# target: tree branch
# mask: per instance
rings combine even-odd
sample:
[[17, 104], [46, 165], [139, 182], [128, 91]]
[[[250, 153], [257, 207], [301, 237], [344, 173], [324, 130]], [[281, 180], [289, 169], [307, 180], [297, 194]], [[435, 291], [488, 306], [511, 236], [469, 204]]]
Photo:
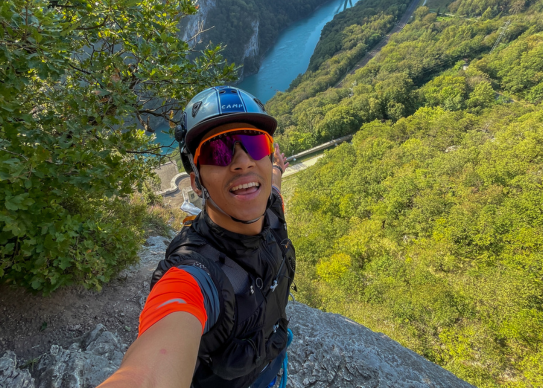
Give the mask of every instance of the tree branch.
[[49, 3], [49, 8], [54, 8], [52, 7], [61, 8], [77, 8], [77, 6], [73, 6], [63, 5], [58, 4], [59, 2], [59, 0], [50, 0]]
[[196, 32], [191, 38], [187, 39], [187, 43], [193, 41], [194, 39], [194, 44], [199, 43], [203, 42], [202, 41], [201, 38], [198, 43], [195, 38], [197, 38], [202, 34], [207, 31], [208, 31], [213, 28], [214, 28], [214, 26], [210, 27], [211, 28], [205, 29], [203, 27], [203, 21], [199, 21], [201, 22], [198, 22], [198, 27]]
[[21, 157], [27, 161], [28, 161], [28, 157], [27, 159], [24, 155], [13, 152], [5, 149], [6, 148], [1, 148], [0, 151], [3, 151], [13, 155]]
[[173, 148], [173, 144], [177, 141], [173, 140], [171, 144], [167, 146], [160, 146], [146, 150], [141, 151], [125, 150], [124, 151], [131, 154], [148, 154], [162, 157], [163, 158], [168, 157], [168, 155], [153, 153], [155, 152], [150, 152], [152, 151], [164, 148]]
[[143, 113], [152, 115], [156, 117], [163, 117], [168, 113], [156, 113], [155, 111], [147, 109], [142, 109], [144, 110], [138, 110], [141, 115]]
[[145, 122], [141, 116], [139, 111], [137, 109], [136, 112], [135, 111], [138, 120], [145, 130], [146, 131], [153, 133], [156, 131], [150, 127], [149, 122], [150, 119], [148, 115], [147, 120], [147, 122]]
[[74, 30], [91, 30], [99, 28], [105, 26], [106, 23], [109, 17], [109, 15], [107, 15], [104, 19], [102, 23], [98, 25], [90, 27], [83, 27], [77, 28]]
[[88, 75], [92, 75], [92, 73], [85, 70], [79, 68], [71, 64], [69, 64], [69, 66], [76, 70], [86, 74]]
[[158, 156], [162, 157], [164, 155], [151, 152], [145, 151], [137, 151], [125, 150], [126, 153], [133, 154], [146, 154], [151, 155]]

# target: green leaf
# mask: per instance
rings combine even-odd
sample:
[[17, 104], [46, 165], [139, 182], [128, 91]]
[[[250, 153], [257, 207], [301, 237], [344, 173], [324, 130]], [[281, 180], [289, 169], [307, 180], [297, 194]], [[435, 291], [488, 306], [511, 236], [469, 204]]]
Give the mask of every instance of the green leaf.
[[28, 198], [29, 194], [30, 193], [24, 193], [14, 196], [10, 196], [6, 197], [5, 204], [5, 205], [8, 210], [12, 210], [15, 211], [21, 209], [19, 210], [24, 210], [28, 209], [28, 206], [32, 205], [35, 201], [30, 198]]
[[70, 257], [61, 257], [60, 260], [59, 269], [60, 267], [63, 271], [64, 270], [72, 266], [72, 260], [74, 260]]
[[20, 159], [14, 158], [10, 158], [12, 159], [5, 160], [1, 163], [12, 165], [19, 164], [21, 162]]
[[52, 234], [49, 234], [45, 237], [44, 242], [44, 247], [48, 250], [52, 250], [55, 248], [56, 244], [55, 244], [51, 235]]

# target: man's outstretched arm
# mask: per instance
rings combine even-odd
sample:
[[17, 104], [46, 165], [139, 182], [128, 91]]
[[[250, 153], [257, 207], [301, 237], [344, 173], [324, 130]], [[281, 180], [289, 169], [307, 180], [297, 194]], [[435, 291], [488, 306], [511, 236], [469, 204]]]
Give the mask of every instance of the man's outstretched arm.
[[189, 388], [193, 377], [202, 331], [202, 323], [193, 315], [186, 312], [174, 312], [161, 319], [142, 334], [130, 347], [124, 356], [120, 369], [97, 388]]

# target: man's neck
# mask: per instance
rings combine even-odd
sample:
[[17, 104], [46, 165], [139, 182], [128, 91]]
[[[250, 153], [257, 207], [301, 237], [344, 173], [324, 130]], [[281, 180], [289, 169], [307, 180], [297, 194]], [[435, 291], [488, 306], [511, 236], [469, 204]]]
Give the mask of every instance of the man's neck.
[[239, 222], [234, 221], [230, 216], [226, 215], [218, 210], [213, 206], [206, 202], [206, 212], [210, 218], [214, 223], [227, 230], [236, 233], [246, 235], [255, 235], [259, 234], [262, 230], [264, 221], [264, 216], [261, 217], [256, 221], [250, 224], [246, 224]]

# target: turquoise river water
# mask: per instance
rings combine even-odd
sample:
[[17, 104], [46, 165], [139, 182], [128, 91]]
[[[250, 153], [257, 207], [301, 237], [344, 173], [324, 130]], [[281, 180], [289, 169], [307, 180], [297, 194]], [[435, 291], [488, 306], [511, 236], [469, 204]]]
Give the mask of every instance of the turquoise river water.
[[[265, 103], [278, 91], [285, 91], [293, 80], [300, 74], [306, 71], [311, 57], [319, 40], [324, 25], [332, 19], [339, 7], [343, 8], [344, 0], [333, 0], [315, 11], [312, 15], [289, 26], [279, 37], [276, 44], [270, 49], [263, 60], [259, 72], [246, 78], [237, 86], [249, 92]], [[155, 140], [163, 145], [172, 143], [171, 137], [167, 133], [168, 127], [166, 124], [157, 128]], [[346, 7], [350, 7], [349, 2]], [[351, 2], [355, 4], [356, 0]]]

